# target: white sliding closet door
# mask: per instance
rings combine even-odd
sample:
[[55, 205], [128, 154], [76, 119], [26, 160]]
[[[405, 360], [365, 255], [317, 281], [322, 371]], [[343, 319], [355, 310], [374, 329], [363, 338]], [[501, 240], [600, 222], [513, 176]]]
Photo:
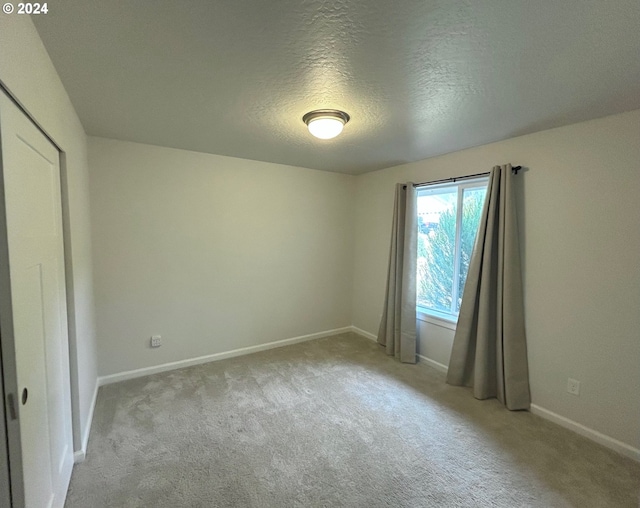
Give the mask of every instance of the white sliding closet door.
[[[20, 476], [14, 469], [17, 464], [21, 470], [24, 501], [27, 508], [63, 507], [73, 463], [67, 322], [59, 156], [58, 150], [30, 120], [4, 93], [0, 93], [0, 147], [4, 206], [0, 208], [0, 217], [6, 224], [6, 233], [0, 240], [0, 248], [4, 249], [3, 257], [8, 257], [8, 283], [0, 285], [1, 297], [11, 301], [10, 313], [3, 304], [2, 349], [6, 390], [11, 393], [14, 403], [7, 406], [12, 486]], [[11, 449], [12, 435], [20, 450]], [[15, 379], [6, 379], [12, 372]]]

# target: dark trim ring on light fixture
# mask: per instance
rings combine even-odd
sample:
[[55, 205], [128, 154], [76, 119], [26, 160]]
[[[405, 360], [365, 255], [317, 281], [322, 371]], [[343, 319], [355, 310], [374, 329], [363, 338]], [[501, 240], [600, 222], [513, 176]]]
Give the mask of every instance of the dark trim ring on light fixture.
[[341, 120], [345, 124], [350, 120], [350, 116], [345, 112], [339, 110], [329, 109], [319, 109], [306, 113], [302, 118], [303, 122], [308, 125], [310, 121], [320, 117], [328, 117], [335, 118]]
[[[306, 113], [302, 118], [303, 122], [307, 125], [311, 134], [322, 139], [329, 139], [335, 137], [342, 131], [342, 127], [350, 120], [350, 116], [343, 111], [331, 109], [321, 109]], [[317, 128], [321, 123], [322, 120], [324, 120], [323, 124], [329, 124], [327, 129]], [[313, 127], [311, 126], [316, 122], [317, 122]], [[334, 127], [330, 127], [332, 123]]]

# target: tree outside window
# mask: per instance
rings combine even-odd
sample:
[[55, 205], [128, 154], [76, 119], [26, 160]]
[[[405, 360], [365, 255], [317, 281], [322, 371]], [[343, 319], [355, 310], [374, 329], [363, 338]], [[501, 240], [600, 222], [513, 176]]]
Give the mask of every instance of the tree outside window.
[[418, 188], [418, 228], [417, 299], [419, 310], [434, 316], [456, 321], [459, 310], [470, 261], [486, 193], [487, 179], [483, 178], [456, 183]]

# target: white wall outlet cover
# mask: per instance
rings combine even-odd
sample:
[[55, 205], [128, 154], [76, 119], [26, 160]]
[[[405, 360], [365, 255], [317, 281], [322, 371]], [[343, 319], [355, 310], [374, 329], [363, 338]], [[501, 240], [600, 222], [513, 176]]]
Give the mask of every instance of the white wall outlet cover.
[[568, 381], [567, 388], [567, 392], [574, 395], [579, 395], [580, 385], [580, 381], [576, 380], [572, 378], [569, 378]]

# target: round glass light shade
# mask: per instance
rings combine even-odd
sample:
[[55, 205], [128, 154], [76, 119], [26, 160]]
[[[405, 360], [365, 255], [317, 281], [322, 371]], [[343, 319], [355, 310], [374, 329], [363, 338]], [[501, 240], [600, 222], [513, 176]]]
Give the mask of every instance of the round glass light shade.
[[342, 132], [344, 125], [342, 121], [336, 118], [321, 118], [323, 117], [311, 120], [308, 125], [309, 132], [314, 136], [321, 139], [330, 139], [336, 137]]
[[302, 119], [307, 125], [310, 133], [314, 136], [321, 139], [330, 139], [339, 135], [350, 118], [346, 113], [336, 110], [317, 110], [306, 114]]

